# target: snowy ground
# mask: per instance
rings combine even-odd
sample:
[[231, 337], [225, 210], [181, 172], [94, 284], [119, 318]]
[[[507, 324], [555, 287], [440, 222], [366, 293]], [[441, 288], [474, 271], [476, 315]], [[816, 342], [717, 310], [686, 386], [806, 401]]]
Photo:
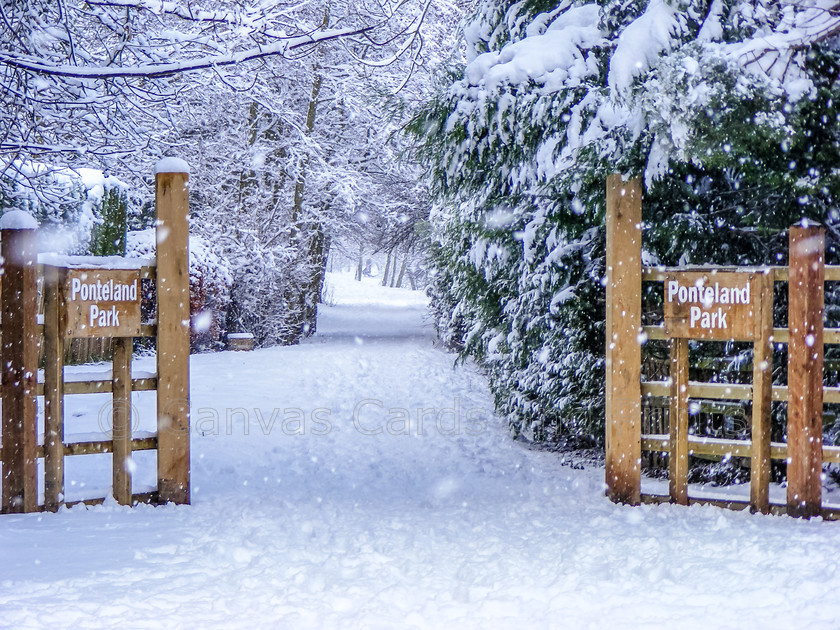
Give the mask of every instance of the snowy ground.
[[[193, 502], [192, 506], [74, 508], [57, 514], [0, 516], [0, 627], [19, 628], [518, 628], [695, 627], [836, 628], [840, 613], [840, 524], [757, 516], [706, 507], [651, 506], [628, 508], [611, 504], [602, 495], [602, 470], [575, 470], [558, 455], [528, 450], [508, 439], [504, 425], [491, 414], [491, 400], [482, 377], [468, 366], [453, 367], [453, 357], [434, 346], [431, 331], [423, 324], [424, 302], [420, 294], [352, 282], [347, 276], [332, 275], [335, 305], [322, 310], [317, 337], [298, 347], [192, 356], [193, 436]], [[95, 495], [109, 480], [109, 456], [87, 456], [67, 470], [69, 498]], [[69, 431], [97, 432], [107, 397], [87, 396], [68, 405]], [[153, 426], [152, 394], [135, 395], [142, 429]], [[139, 455], [135, 491], [153, 481], [153, 459]]]

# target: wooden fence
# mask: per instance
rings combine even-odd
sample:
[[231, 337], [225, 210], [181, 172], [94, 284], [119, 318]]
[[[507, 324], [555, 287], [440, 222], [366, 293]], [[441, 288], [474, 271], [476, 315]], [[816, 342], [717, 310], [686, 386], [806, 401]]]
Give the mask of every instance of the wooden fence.
[[[840, 329], [823, 329], [825, 281], [840, 281], [840, 266], [825, 266], [823, 228], [793, 225], [790, 230], [789, 265], [757, 268], [647, 268], [642, 266], [642, 188], [639, 179], [624, 181], [620, 175], [609, 176], [607, 183], [607, 235], [606, 444], [606, 479], [608, 496], [615, 501], [637, 505], [641, 502], [712, 503], [726, 507], [809, 517], [840, 518], [840, 511], [822, 508], [822, 463], [840, 463], [840, 447], [822, 446], [823, 403], [840, 403], [840, 387], [826, 387], [823, 383], [824, 344], [840, 344]], [[642, 325], [642, 282], [673, 283], [675, 278], [694, 279], [742, 278], [752, 286], [749, 306], [727, 319], [725, 314], [719, 315], [729, 328], [716, 337], [710, 328], [687, 333], [685, 318], [672, 320], [678, 324]], [[732, 340], [753, 341], [753, 379], [751, 384], [702, 383], [688, 380], [688, 339], [722, 339], [724, 334]], [[688, 463], [691, 455], [750, 458], [750, 502], [692, 497], [687, 483]], [[693, 400], [753, 401], [749, 440], [689, 436], [689, 401]], [[669, 495], [646, 495], [641, 492], [642, 451], [668, 454]], [[648, 340], [670, 341], [670, 379], [642, 382], [641, 345]], [[642, 398], [669, 398], [669, 435], [643, 433], [641, 425], [656, 426], [642, 410]], [[771, 504], [769, 494], [771, 460], [787, 461], [786, 505]], [[773, 328], [773, 283], [789, 284], [789, 322], [786, 328]], [[775, 401], [787, 403], [787, 442], [770, 442], [770, 405]], [[788, 344], [788, 386], [772, 385], [773, 344]]]
[[[190, 503], [189, 428], [189, 284], [188, 261], [188, 176], [186, 172], [165, 172], [181, 162], [162, 162], [156, 174], [157, 258], [149, 264], [132, 264], [130, 259], [57, 258], [38, 265], [35, 229], [31, 226], [2, 224], [3, 283], [0, 322], [2, 329], [2, 513], [54, 510], [64, 504], [64, 458], [69, 456], [112, 453], [112, 494], [119, 503], [158, 502]], [[112, 396], [112, 432], [102, 440], [78, 439], [64, 433], [64, 396], [111, 392]], [[112, 338], [113, 356], [111, 377], [65, 378], [65, 346], [75, 338]], [[132, 437], [132, 392], [157, 390], [157, 430], [154, 436]], [[132, 494], [131, 452], [157, 449], [157, 489], [150, 493]], [[131, 362], [134, 337], [157, 337], [157, 373], [133, 376]], [[157, 322], [140, 322], [140, 281], [148, 278], [157, 284]], [[96, 298], [72, 291], [95, 279], [102, 288]], [[44, 397], [44, 434], [38, 435], [37, 396]], [[38, 496], [38, 460], [44, 459], [44, 500]], [[39, 275], [43, 290], [43, 322], [37, 317]], [[39, 347], [43, 343], [43, 378], [38, 371]], [[99, 503], [106, 497], [92, 497], [84, 503]], [[126, 290], [117, 294], [115, 282]]]

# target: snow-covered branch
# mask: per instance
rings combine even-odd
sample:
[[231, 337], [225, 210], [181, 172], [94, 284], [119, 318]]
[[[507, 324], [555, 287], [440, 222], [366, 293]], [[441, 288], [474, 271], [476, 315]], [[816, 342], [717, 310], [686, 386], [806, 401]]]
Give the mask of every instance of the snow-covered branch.
[[143, 78], [158, 78], [205, 69], [228, 66], [273, 56], [282, 56], [293, 50], [344, 37], [361, 34], [373, 27], [363, 28], [331, 29], [307, 35], [292, 37], [279, 42], [234, 53], [186, 59], [168, 63], [150, 64], [141, 64], [130, 66], [114, 66], [51, 64], [29, 55], [18, 55], [0, 50], [0, 64], [30, 72], [55, 76], [86, 79]]

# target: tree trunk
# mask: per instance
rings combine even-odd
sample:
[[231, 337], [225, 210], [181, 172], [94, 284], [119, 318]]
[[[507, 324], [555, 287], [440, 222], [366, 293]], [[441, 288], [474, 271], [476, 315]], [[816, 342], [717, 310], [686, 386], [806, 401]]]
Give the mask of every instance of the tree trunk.
[[409, 255], [407, 251], [404, 256], [403, 260], [397, 280], [395, 286], [399, 288], [402, 286], [403, 279], [406, 272]]
[[358, 263], [355, 280], [361, 282], [363, 273], [363, 246], [360, 242], [359, 246]]
[[[325, 247], [323, 226], [317, 217], [309, 216], [304, 210], [304, 194], [309, 160], [307, 155], [302, 161], [299, 174], [295, 183], [291, 221], [290, 238], [292, 245], [296, 247], [299, 267], [303, 277], [299, 278], [300, 286], [291, 287], [292, 294], [288, 299], [293, 313], [290, 326], [298, 336], [306, 337], [315, 333], [317, 326], [317, 305], [319, 301], [326, 261], [324, 257]], [[323, 81], [320, 65], [317, 61], [313, 66], [313, 83], [307, 110], [305, 129], [306, 135], [311, 135], [314, 129], [318, 102]], [[323, 25], [325, 29], [329, 24], [330, 13], [328, 6], [324, 14]], [[298, 339], [292, 339], [293, 344]]]
[[388, 284], [388, 279], [391, 263], [391, 252], [390, 249], [387, 253], [386, 264], [381, 286], [386, 287]]

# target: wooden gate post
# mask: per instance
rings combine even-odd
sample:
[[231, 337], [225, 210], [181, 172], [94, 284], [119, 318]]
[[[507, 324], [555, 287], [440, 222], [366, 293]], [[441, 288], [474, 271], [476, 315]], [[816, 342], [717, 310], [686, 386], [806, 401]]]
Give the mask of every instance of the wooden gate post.
[[607, 178], [606, 233], [606, 479], [608, 496], [614, 501], [637, 505], [641, 499], [641, 345], [639, 339], [641, 328], [641, 181], [637, 178], [625, 182], [620, 174], [613, 174]]
[[825, 260], [825, 235], [823, 227], [792, 226], [790, 230], [788, 381], [787, 466], [787, 505], [789, 515], [807, 518], [821, 513], [822, 480], [823, 355], [823, 331]]
[[64, 309], [60, 286], [63, 280], [63, 270], [49, 265], [44, 268], [44, 432], [44, 460], [45, 482], [44, 502], [46, 510], [57, 511], [63, 501], [64, 491], [64, 355], [65, 345], [62, 327], [62, 313]]
[[158, 431], [158, 489], [160, 502], [190, 503], [190, 443], [189, 411], [190, 397], [189, 371], [190, 329], [188, 194], [188, 166], [182, 159], [166, 158], [156, 165], [156, 203], [157, 221], [156, 242], [157, 264], [157, 372], [158, 378], [157, 401]]
[[3, 461], [2, 508], [4, 512], [31, 512], [37, 510], [37, 408], [36, 404], [38, 355], [37, 304], [37, 221], [29, 214], [19, 210], [6, 212], [0, 219], [0, 243], [3, 260], [2, 293], [2, 392], [2, 457]]
[[670, 448], [669, 457], [669, 497], [674, 504], [689, 505], [688, 487], [689, 445], [688, 439], [689, 425], [689, 399], [688, 395], [689, 377], [689, 347], [687, 338], [672, 338], [670, 348], [670, 365], [671, 393], [669, 415]]
[[753, 396], [751, 437], [750, 505], [753, 510], [767, 514], [770, 508], [769, 493], [771, 454], [771, 412], [772, 390], [773, 348], [772, 344], [774, 280], [770, 273], [763, 273], [757, 278], [755, 296], [757, 308], [755, 315], [755, 336], [753, 358]]

